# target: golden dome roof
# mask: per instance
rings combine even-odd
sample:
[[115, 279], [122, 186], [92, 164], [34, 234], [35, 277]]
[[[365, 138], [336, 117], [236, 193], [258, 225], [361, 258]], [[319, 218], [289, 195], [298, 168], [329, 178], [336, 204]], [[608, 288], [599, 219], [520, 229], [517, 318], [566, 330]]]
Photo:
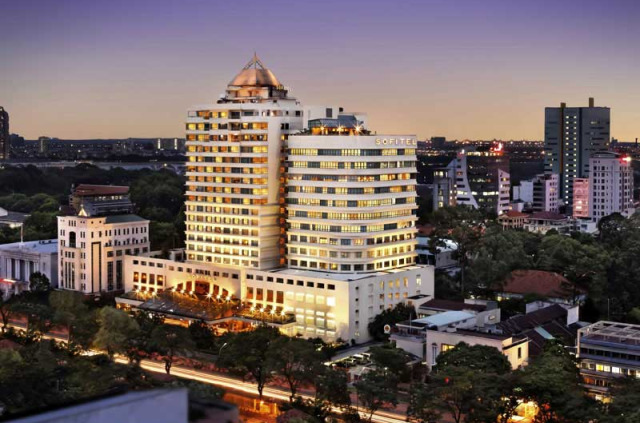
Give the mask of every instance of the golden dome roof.
[[281, 85], [273, 73], [265, 67], [255, 53], [251, 60], [234, 78], [229, 84], [231, 86], [272, 86], [276, 87]]

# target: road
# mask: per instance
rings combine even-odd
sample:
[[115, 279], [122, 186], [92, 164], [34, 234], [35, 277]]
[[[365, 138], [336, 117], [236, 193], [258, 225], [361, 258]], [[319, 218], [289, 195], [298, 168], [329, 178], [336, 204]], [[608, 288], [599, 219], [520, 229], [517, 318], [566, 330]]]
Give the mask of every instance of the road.
[[[171, 375], [178, 377], [211, 384], [253, 396], [257, 395], [257, 386], [252, 383], [239, 380], [234, 378], [208, 372], [186, 368], [174, 365], [171, 369]], [[406, 422], [406, 417], [402, 415], [379, 410], [372, 418], [372, 422], [381, 423], [402, 423]], [[263, 391], [263, 396], [268, 399], [289, 402], [289, 392], [281, 389], [270, 387], [265, 387]], [[164, 363], [147, 360], [143, 360], [140, 364], [144, 370], [165, 374]], [[119, 357], [115, 360], [121, 363], [128, 363], [127, 358]], [[360, 413], [364, 417], [368, 417], [368, 413], [361, 409]], [[312, 399], [311, 396], [302, 394], [301, 397], [305, 399]], [[340, 408], [333, 408], [332, 411], [336, 413], [341, 413]]]
[[[235, 378], [209, 372], [182, 367], [174, 364], [171, 369], [171, 375], [181, 378], [188, 379], [211, 384], [236, 391], [254, 397], [257, 395], [257, 385], [249, 382], [244, 382]], [[372, 422], [379, 423], [402, 423], [406, 422], [406, 416], [400, 414], [383, 411], [379, 411], [372, 416]], [[268, 399], [289, 402], [289, 391], [266, 386], [263, 391], [263, 396]], [[159, 373], [166, 374], [164, 363], [147, 360], [142, 360], [140, 364], [142, 368], [148, 371]], [[49, 334], [44, 337], [66, 343], [66, 337], [59, 334]], [[128, 359], [119, 355], [115, 360], [120, 363], [124, 364], [128, 364]], [[13, 322], [8, 326], [12, 326], [17, 329], [24, 329], [24, 325], [17, 322]], [[360, 407], [359, 411], [363, 417], [368, 417], [368, 413]], [[313, 399], [311, 396], [304, 394], [299, 395], [305, 399]], [[339, 414], [341, 410], [333, 406], [332, 411]], [[94, 351], [96, 354], [100, 351]]]

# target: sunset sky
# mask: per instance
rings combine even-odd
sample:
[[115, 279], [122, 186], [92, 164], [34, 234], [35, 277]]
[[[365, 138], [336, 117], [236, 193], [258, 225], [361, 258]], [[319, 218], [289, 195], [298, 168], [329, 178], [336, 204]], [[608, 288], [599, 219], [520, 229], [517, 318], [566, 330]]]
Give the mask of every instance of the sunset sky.
[[11, 131], [32, 140], [42, 135], [63, 138], [182, 137], [187, 107], [217, 100], [227, 84], [255, 52], [302, 103], [342, 105], [348, 110], [368, 112], [370, 127], [379, 132], [416, 134], [421, 138], [440, 134], [450, 139], [543, 139], [543, 108], [565, 102], [570, 106], [586, 106], [589, 95], [595, 97], [596, 105], [612, 107], [612, 136], [625, 141], [640, 137], [640, 1], [478, 0], [355, 1], [127, 0], [0, 0], [0, 103], [11, 115]]

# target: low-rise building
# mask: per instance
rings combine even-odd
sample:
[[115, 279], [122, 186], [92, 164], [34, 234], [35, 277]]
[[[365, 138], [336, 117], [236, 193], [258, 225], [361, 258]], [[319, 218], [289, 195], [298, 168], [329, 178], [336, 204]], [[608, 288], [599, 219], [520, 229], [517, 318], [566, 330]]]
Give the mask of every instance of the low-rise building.
[[431, 250], [430, 246], [431, 238], [429, 237], [418, 235], [417, 240], [416, 252], [418, 257], [418, 263], [431, 265], [438, 269], [450, 269], [458, 266], [459, 262], [456, 256], [457, 254], [458, 245], [454, 241], [446, 239], [442, 239], [440, 244], [435, 247], [436, 253], [434, 254]]
[[426, 363], [430, 368], [436, 365], [436, 361], [439, 354], [447, 351], [453, 348], [460, 343], [465, 343], [469, 345], [482, 345], [495, 348], [508, 358], [508, 360], [514, 370], [526, 365], [529, 357], [529, 353], [528, 349], [529, 341], [527, 337], [523, 336], [513, 336], [505, 334], [493, 333], [470, 329], [454, 328], [448, 328], [444, 330], [427, 329], [426, 334], [427, 341], [426, 356]]
[[44, 240], [12, 243], [0, 245], [0, 277], [3, 281], [2, 286], [5, 295], [16, 294], [28, 289], [30, 277], [34, 272], [39, 272], [45, 275], [49, 280], [52, 287], [58, 287], [58, 246], [56, 238], [48, 240]]
[[498, 221], [504, 229], [522, 229], [527, 221], [529, 216], [528, 214], [513, 210], [509, 210], [503, 214], [498, 217]]
[[535, 233], [544, 234], [550, 230], [555, 230], [561, 233], [566, 233], [571, 231], [574, 227], [574, 223], [565, 216], [554, 212], [535, 212], [528, 217], [523, 227], [524, 229]]
[[577, 355], [582, 381], [589, 395], [600, 401], [609, 398], [611, 385], [618, 379], [626, 377], [640, 378], [640, 325], [605, 321], [600, 321], [578, 330], [577, 343]]

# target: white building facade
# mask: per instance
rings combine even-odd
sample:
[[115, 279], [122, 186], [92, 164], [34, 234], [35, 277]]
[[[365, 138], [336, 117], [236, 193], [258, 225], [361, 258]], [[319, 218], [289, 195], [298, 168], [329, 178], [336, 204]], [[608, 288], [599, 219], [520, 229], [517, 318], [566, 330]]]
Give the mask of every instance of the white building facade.
[[113, 215], [92, 217], [74, 216], [58, 216], [59, 288], [77, 291], [87, 294], [99, 294], [103, 292], [122, 291], [124, 287], [123, 276], [124, 272], [123, 265], [124, 256], [142, 254], [149, 252], [149, 221], [134, 215]]
[[237, 306], [236, 315], [227, 319], [245, 322], [269, 315], [273, 324], [281, 315], [281, 331], [293, 336], [320, 337], [329, 341], [339, 338], [359, 343], [370, 340], [367, 325], [377, 314], [402, 302], [411, 303], [413, 297], [432, 298], [434, 291], [433, 266], [416, 265], [416, 136], [369, 135], [364, 126], [366, 114], [346, 114], [340, 108], [312, 106], [307, 110], [294, 99], [258, 58], [254, 57], [227, 87], [226, 93], [216, 104], [197, 106], [190, 109], [187, 124], [186, 262], [127, 256], [125, 262], [126, 290], [156, 293], [183, 291], [198, 298], [217, 299], [219, 295]]
[[555, 213], [558, 212], [560, 199], [559, 198], [559, 178], [557, 174], [542, 174], [536, 176], [532, 181], [533, 197], [532, 206], [533, 212], [542, 212], [546, 211]]
[[254, 57], [228, 85], [225, 95], [215, 104], [197, 106], [188, 111], [186, 143], [187, 153], [186, 246], [187, 260], [264, 269], [283, 264], [284, 250], [280, 244], [281, 237], [280, 206], [283, 199], [283, 150], [288, 134], [303, 130], [303, 112], [300, 103], [289, 96], [288, 92], [258, 58]]
[[634, 211], [633, 191], [634, 187], [633, 171], [630, 157], [611, 152], [602, 152], [593, 155], [590, 161], [589, 184], [589, 216], [592, 220], [596, 221], [613, 213], [620, 213], [625, 216], [630, 216]]

